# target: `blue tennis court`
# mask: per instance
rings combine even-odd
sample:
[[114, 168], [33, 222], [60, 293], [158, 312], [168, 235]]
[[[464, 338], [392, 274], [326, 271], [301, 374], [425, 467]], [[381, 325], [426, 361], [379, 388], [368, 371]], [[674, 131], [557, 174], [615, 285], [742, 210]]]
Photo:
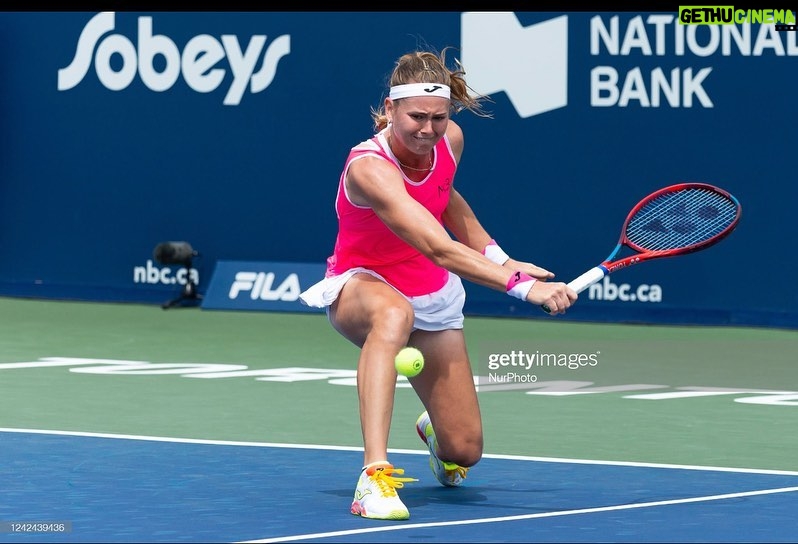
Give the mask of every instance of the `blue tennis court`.
[[2, 520], [69, 521], [71, 532], [2, 533], [4, 542], [368, 542], [381, 541], [522, 542], [794, 542], [798, 537], [794, 514], [798, 509], [798, 472], [645, 465], [511, 456], [487, 456], [471, 473], [464, 488], [439, 487], [428, 469], [426, 451], [394, 450], [391, 460], [419, 481], [406, 485], [401, 494], [412, 515], [407, 522], [366, 521], [347, 512], [353, 485], [352, 467], [358, 464], [362, 452], [355, 448], [193, 440], [79, 433], [35, 432], [4, 429], [0, 435], [4, 503], [0, 512]]

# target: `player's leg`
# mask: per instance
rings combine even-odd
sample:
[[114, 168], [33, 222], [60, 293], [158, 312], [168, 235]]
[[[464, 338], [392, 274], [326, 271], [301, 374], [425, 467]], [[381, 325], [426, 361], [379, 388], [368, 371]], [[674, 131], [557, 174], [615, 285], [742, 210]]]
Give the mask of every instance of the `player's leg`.
[[425, 358], [425, 369], [410, 381], [427, 411], [431, 428], [427, 428], [423, 413], [419, 421], [419, 434], [424, 433], [432, 454], [438, 458], [430, 461], [436, 476], [443, 485], [459, 485], [466, 473], [453, 465], [465, 468], [471, 467], [481, 459], [483, 447], [483, 436], [481, 416], [473, 376], [462, 328], [435, 332], [417, 330], [411, 334], [410, 344], [421, 350]]
[[413, 310], [408, 301], [393, 288], [375, 277], [365, 274], [357, 274], [348, 281], [330, 310], [330, 319], [334, 328], [361, 349], [357, 371], [357, 384], [364, 443], [364, 464], [386, 459], [387, 451], [387, 442], [393, 407], [396, 379], [394, 356], [406, 344], [413, 325]]
[[361, 349], [357, 371], [357, 387], [364, 446], [364, 465], [359, 478], [351, 508], [353, 514], [376, 519], [408, 519], [409, 513], [395, 491], [410, 479], [400, 477], [403, 471], [394, 467], [388, 462], [387, 446], [392, 414], [397, 373], [394, 366], [394, 356], [406, 344], [413, 325], [413, 309], [407, 300], [394, 289], [379, 279], [366, 274], [356, 274], [347, 283], [330, 309], [330, 320], [334, 328]]

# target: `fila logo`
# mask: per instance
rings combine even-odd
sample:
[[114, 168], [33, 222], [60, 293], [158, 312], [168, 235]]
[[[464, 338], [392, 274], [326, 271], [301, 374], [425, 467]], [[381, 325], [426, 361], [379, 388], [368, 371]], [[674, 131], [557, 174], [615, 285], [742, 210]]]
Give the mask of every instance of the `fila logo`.
[[301, 291], [299, 279], [296, 273], [289, 274], [277, 287], [273, 288], [275, 277], [274, 272], [256, 272], [243, 271], [236, 273], [235, 279], [230, 288], [228, 295], [229, 299], [236, 299], [240, 293], [248, 291], [252, 300], [277, 301], [285, 301], [290, 302], [298, 300]]

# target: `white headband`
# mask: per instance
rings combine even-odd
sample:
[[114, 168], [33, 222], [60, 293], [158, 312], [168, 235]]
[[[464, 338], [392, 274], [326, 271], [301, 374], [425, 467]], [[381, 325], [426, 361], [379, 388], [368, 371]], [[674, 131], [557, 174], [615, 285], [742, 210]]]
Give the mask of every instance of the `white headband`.
[[413, 83], [394, 86], [390, 88], [389, 98], [393, 100], [410, 97], [423, 96], [431, 96], [442, 97], [448, 99], [450, 98], [450, 87], [444, 84], [430, 83]]

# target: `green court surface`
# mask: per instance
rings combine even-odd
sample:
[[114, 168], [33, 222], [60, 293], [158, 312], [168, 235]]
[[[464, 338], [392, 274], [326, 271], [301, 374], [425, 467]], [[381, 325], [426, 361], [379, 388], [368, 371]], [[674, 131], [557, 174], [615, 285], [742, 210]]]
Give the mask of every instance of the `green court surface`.
[[[333, 331], [323, 314], [207, 311], [196, 308], [162, 309], [158, 306], [0, 298], [0, 427], [293, 444], [361, 446], [354, 373], [358, 350]], [[488, 375], [488, 355], [538, 351], [595, 355], [597, 364], [591, 367], [537, 369], [535, 388], [502, 390], [487, 385], [479, 390], [485, 423], [486, 453], [532, 456], [798, 471], [798, 335], [793, 331], [727, 327], [678, 327], [574, 323], [555, 318], [521, 319], [466, 317], [466, 332], [476, 375]], [[390, 448], [423, 450], [413, 425], [422, 406], [411, 389], [399, 380]]]

